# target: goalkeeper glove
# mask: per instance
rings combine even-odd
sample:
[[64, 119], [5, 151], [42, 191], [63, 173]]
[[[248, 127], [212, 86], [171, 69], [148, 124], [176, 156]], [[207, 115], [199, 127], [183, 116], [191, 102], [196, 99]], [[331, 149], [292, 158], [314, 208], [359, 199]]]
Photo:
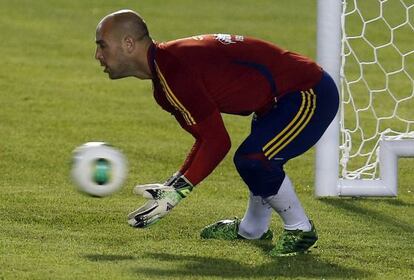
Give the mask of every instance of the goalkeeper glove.
[[141, 228], [147, 227], [155, 223], [170, 212], [176, 205], [192, 191], [193, 186], [184, 176], [180, 176], [170, 186], [163, 184], [153, 184], [139, 185], [134, 188], [134, 194], [141, 195], [145, 198], [149, 199], [149, 201], [141, 207], [132, 212], [128, 216], [128, 222], [131, 226]]
[[170, 186], [174, 184], [182, 175], [180, 171], [178, 171], [175, 173], [168, 179], [163, 183], [163, 185], [168, 186]]

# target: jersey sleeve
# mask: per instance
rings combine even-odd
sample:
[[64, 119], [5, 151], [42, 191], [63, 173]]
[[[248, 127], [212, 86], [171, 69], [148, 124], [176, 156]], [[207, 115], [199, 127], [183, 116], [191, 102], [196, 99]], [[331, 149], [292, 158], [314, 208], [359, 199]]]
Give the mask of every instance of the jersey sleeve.
[[186, 66], [173, 56], [169, 55], [162, 57], [159, 62], [155, 64], [157, 75], [167, 99], [174, 109], [172, 113], [180, 124], [185, 130], [193, 135], [195, 142], [180, 170], [181, 173], [195, 186], [211, 173], [224, 157], [230, 148], [230, 139], [224, 125], [220, 114], [216, 106], [206, 93], [201, 81]]
[[192, 134], [195, 139], [195, 142], [192, 148], [180, 170], [181, 173], [194, 185], [196, 185], [209, 175], [223, 159], [231, 147], [231, 141], [219, 112], [217, 110], [201, 122], [195, 125], [190, 126], [185, 123], [183, 119], [178, 116], [176, 116], [181, 126], [187, 131]]

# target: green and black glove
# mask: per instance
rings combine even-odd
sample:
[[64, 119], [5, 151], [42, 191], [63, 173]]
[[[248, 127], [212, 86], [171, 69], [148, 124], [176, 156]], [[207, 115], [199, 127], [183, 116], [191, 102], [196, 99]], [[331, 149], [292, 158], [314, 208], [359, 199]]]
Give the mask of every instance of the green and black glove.
[[178, 173], [176, 173], [162, 185], [157, 183], [153, 184], [137, 185], [133, 191], [136, 195], [141, 195], [145, 198], [149, 199], [147, 203], [142, 206], [128, 215], [128, 222], [132, 227], [143, 228], [149, 226], [155, 223], [170, 212], [177, 204], [191, 192], [194, 186], [182, 175]]

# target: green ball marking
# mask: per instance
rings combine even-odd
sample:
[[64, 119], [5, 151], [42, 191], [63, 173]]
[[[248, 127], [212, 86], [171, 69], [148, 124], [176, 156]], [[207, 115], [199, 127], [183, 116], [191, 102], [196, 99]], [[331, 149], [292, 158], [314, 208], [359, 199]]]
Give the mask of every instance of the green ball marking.
[[110, 181], [111, 177], [111, 164], [108, 160], [103, 158], [100, 158], [95, 161], [94, 167], [93, 178], [93, 180], [99, 185], [104, 185], [108, 183]]

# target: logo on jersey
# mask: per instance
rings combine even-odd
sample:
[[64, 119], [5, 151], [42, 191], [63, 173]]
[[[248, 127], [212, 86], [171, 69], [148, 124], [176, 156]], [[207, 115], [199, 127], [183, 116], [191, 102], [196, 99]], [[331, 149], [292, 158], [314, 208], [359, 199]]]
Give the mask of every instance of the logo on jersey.
[[221, 43], [225, 45], [233, 44], [237, 42], [242, 42], [244, 41], [244, 37], [240, 35], [221, 34], [214, 34], [215, 39], [219, 41]]
[[192, 39], [200, 41], [204, 39], [204, 37], [200, 35], [196, 36], [193, 36]]

